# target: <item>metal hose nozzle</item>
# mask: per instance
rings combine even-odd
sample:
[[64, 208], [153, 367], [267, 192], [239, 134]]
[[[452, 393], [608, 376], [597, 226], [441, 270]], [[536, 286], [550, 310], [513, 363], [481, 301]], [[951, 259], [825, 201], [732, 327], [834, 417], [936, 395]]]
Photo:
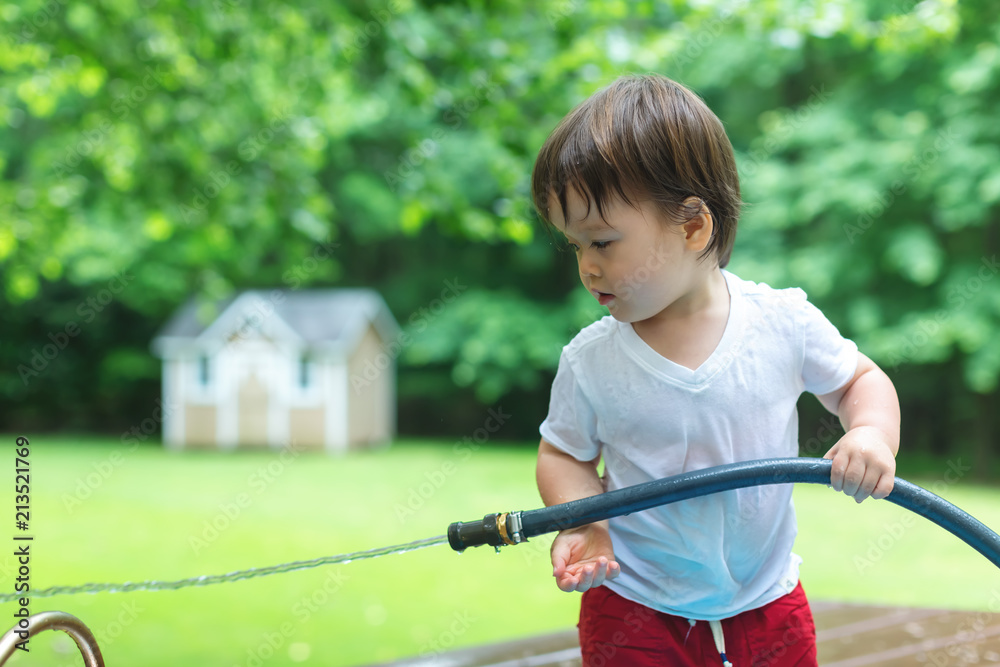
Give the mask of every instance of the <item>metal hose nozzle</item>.
[[481, 521], [461, 522], [455, 522], [450, 525], [447, 532], [449, 544], [455, 550], [461, 552], [467, 548], [487, 544], [498, 549], [502, 546], [517, 544], [525, 540], [522, 530], [520, 512], [487, 514]]

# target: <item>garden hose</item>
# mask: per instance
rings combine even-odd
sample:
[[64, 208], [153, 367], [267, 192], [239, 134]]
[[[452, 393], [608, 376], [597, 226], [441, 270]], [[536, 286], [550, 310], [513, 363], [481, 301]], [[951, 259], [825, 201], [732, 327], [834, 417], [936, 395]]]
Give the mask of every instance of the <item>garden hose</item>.
[[[628, 487], [557, 505], [528, 511], [488, 514], [482, 520], [452, 523], [447, 531], [450, 547], [460, 552], [467, 548], [486, 544], [496, 547], [517, 544], [537, 535], [567, 529], [704, 495], [754, 486], [799, 482], [830, 485], [832, 461], [815, 458], [777, 458], [735, 463], [703, 469]], [[969, 514], [933, 493], [897, 477], [892, 491], [885, 499], [926, 518], [957, 536], [1000, 568], [1000, 536]]]

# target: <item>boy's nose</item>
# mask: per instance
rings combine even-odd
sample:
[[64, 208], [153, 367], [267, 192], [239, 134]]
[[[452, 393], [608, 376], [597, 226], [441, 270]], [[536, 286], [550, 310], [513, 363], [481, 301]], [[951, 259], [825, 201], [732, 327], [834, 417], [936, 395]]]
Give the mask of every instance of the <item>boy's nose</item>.
[[590, 260], [585, 252], [580, 258], [579, 265], [580, 274], [584, 277], [600, 277], [601, 274], [599, 265], [591, 259]]

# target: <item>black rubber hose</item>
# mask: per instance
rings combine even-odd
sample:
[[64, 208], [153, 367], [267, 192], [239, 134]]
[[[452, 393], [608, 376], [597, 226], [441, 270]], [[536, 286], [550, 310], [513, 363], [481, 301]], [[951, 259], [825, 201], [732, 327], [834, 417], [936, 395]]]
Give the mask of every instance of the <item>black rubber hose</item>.
[[[574, 527], [700, 496], [753, 486], [799, 482], [806, 483], [830, 484], [831, 460], [812, 458], [780, 458], [743, 462], [708, 468], [641, 484], [554, 506], [520, 512], [520, 535], [525, 538]], [[897, 477], [892, 492], [885, 499], [928, 519], [957, 536], [981, 553], [995, 565], [1000, 568], [1000, 536], [970, 515], [937, 495]], [[458, 550], [494, 541], [462, 541], [460, 528], [471, 525], [455, 523], [449, 529], [449, 539], [452, 547]], [[507, 530], [516, 530], [508, 521]]]

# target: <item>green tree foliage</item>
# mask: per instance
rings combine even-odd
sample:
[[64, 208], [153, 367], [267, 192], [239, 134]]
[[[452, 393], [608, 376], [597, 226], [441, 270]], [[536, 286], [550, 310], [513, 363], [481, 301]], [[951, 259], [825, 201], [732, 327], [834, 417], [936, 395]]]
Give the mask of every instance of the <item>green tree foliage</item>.
[[[0, 5], [0, 127], [0, 265], [5, 303], [0, 391], [4, 426], [120, 428], [150, 413], [160, 370], [146, 347], [154, 331], [190, 293], [209, 301], [249, 286], [373, 285], [381, 290], [413, 339], [401, 356], [404, 426], [438, 429], [445, 414], [499, 401], [518, 406], [523, 435], [535, 432], [561, 345], [601, 312], [576, 285], [574, 262], [538, 225], [526, 197], [534, 155], [557, 121], [585, 97], [623, 72], [660, 71], [699, 92], [724, 121], [738, 154], [746, 206], [731, 268], [741, 275], [778, 286], [798, 285], [896, 379], [917, 436], [948, 442], [975, 435], [985, 452], [997, 429], [993, 409], [1000, 370], [998, 249], [1000, 52], [1000, 23], [990, 2], [822, 0], [683, 2], [344, 2], [303, 6], [235, 0], [109, 0], [91, 3], [30, 0]], [[470, 286], [453, 304], [421, 316], [448, 279]]]

